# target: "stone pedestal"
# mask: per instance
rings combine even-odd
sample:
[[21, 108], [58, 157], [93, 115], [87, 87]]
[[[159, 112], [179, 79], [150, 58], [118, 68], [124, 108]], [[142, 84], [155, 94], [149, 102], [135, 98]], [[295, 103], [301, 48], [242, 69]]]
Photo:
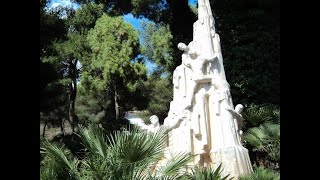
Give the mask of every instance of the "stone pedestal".
[[221, 162], [223, 170], [222, 173], [224, 176], [228, 174], [230, 174], [229, 178], [230, 177], [234, 177], [236, 179], [241, 175], [247, 174], [253, 171], [251, 166], [250, 159], [248, 154], [248, 150], [242, 146], [235, 146], [231, 147], [226, 147], [214, 148], [211, 150], [210, 157], [211, 158], [213, 162], [212, 164], [213, 168], [217, 168]]

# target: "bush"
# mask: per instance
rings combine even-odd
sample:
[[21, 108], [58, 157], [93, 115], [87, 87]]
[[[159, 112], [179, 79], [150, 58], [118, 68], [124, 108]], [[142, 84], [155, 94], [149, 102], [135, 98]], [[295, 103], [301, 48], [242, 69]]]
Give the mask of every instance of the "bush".
[[[229, 175], [223, 177], [221, 174], [222, 173], [221, 164], [216, 168], [218, 169], [212, 169], [211, 167], [201, 168], [197, 167], [197, 166], [193, 169], [192, 169], [191, 173], [187, 175], [188, 179], [191, 180], [227, 180]], [[231, 179], [233, 178], [229, 178], [229, 180]]]
[[[87, 128], [79, 127], [79, 137], [86, 150], [84, 158], [80, 159], [76, 156], [72, 155], [70, 151], [62, 145], [45, 142], [42, 147], [45, 155], [44, 159], [41, 163], [41, 179], [112, 179], [120, 180], [137, 179], [177, 179], [182, 178], [180, 172], [184, 170], [186, 165], [192, 158], [187, 154], [181, 154], [168, 161], [168, 163], [160, 169], [154, 169], [153, 165], [162, 157], [165, 146], [166, 135], [164, 129], [160, 129], [157, 133], [151, 134], [136, 128], [126, 131], [117, 131], [107, 136], [101, 127], [94, 126]], [[155, 170], [156, 172], [152, 173]]]
[[252, 167], [254, 168], [254, 172], [252, 174], [248, 175], [247, 175], [240, 177], [240, 180], [280, 180], [280, 174], [273, 171], [273, 170], [266, 168], [265, 168], [262, 166], [258, 167], [255, 165]]
[[251, 105], [244, 113], [245, 123], [246, 121], [246, 127], [242, 129], [245, 132], [243, 137], [245, 144], [249, 151], [253, 162], [278, 171], [280, 170], [280, 108], [276, 106], [272, 105]]

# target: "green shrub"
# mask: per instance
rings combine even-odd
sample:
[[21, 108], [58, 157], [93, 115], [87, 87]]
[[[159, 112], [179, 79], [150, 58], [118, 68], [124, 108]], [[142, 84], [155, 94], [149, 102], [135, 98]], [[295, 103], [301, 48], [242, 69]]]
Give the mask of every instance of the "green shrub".
[[242, 129], [244, 133], [243, 139], [245, 145], [248, 149], [253, 162], [261, 166], [267, 167], [280, 172], [280, 108], [275, 105], [265, 104], [263, 105], [251, 105], [244, 110], [243, 116], [245, 120], [244, 122], [244, 126]]
[[214, 169], [210, 167], [203, 168], [199, 168], [197, 165], [194, 169], [192, 169], [191, 173], [187, 175], [187, 179], [192, 180], [229, 180], [233, 178], [228, 178], [229, 175], [223, 177], [222, 174], [221, 176], [222, 171], [221, 167], [222, 168], [221, 164], [216, 168], [218, 169]]
[[272, 170], [268, 168], [264, 168], [263, 166], [258, 167], [254, 165], [254, 172], [252, 174], [240, 177], [240, 180], [280, 180], [280, 174], [275, 172]]
[[88, 128], [79, 127], [79, 135], [81, 142], [85, 148], [85, 156], [81, 159], [71, 154], [70, 150], [58, 144], [54, 144], [47, 142], [42, 145], [42, 148], [45, 153], [45, 157], [41, 164], [41, 179], [98, 179], [121, 180], [128, 180], [167, 179], [180, 179], [182, 174], [178, 173], [183, 171], [185, 165], [192, 159], [188, 154], [181, 154], [168, 161], [168, 163], [154, 173], [152, 173], [153, 165], [162, 157], [165, 146], [166, 135], [164, 129], [160, 129], [157, 133], [153, 134], [134, 128], [127, 131], [117, 131], [110, 135], [106, 136], [104, 130], [95, 125]]

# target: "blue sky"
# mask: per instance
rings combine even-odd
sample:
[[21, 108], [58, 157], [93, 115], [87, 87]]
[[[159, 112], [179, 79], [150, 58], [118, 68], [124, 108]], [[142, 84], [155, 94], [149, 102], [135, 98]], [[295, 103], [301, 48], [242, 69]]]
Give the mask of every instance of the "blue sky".
[[48, 4], [49, 8], [56, 7], [60, 5], [64, 7], [71, 6], [75, 9], [79, 8], [80, 6], [79, 4], [75, 3], [73, 3], [69, 0], [50, 0], [52, 1]]
[[141, 25], [142, 21], [149, 21], [148, 19], [144, 18], [136, 18], [130, 13], [123, 16], [124, 21], [129, 23], [137, 30], [142, 30], [142, 29]]
[[193, 5], [194, 5], [199, 1], [197, 0], [189, 0], [189, 3]]
[[[132, 17], [134, 16], [130, 13], [123, 16], [124, 21], [130, 23], [136, 30], [140, 30], [142, 29], [141, 24], [142, 21], [147, 19], [138, 18]], [[48, 5], [49, 8], [53, 8], [59, 6], [59, 5], [64, 7], [68, 6], [72, 6], [75, 9], [79, 8], [80, 6], [79, 4], [73, 3], [69, 0], [51, 0], [51, 1]], [[147, 60], [146, 62], [146, 66], [148, 70], [149, 73], [151, 73], [156, 66], [157, 65]], [[197, 0], [189, 0], [189, 3], [196, 6]], [[141, 39], [140, 40], [141, 42]]]
[[[76, 9], [80, 7], [79, 4], [73, 3], [69, 0], [51, 0], [51, 2], [49, 4], [49, 8], [54, 7], [56, 7], [60, 5], [64, 7], [68, 6], [72, 6], [75, 10]], [[138, 30], [141, 29], [141, 23], [142, 19], [133, 17], [134, 16], [130, 13], [128, 14], [123, 16], [124, 20], [127, 22], [128, 22], [133, 25], [134, 28]], [[193, 5], [195, 5], [197, 2], [197, 0], [189, 0], [189, 3]]]
[[[136, 18], [130, 13], [123, 16], [124, 21], [128, 22], [129, 23], [137, 30], [142, 30], [141, 23], [144, 20], [149, 20], [147, 19]], [[148, 70], [148, 73], [150, 73], [154, 70], [153, 69], [157, 67], [157, 65], [153, 63], [148, 60], [146, 60], [146, 66]], [[196, 5], [197, 1], [198, 0], [189, 0], [189, 3], [193, 5]], [[141, 39], [140, 40], [141, 42]]]
[[[124, 21], [128, 22], [133, 25], [134, 28], [138, 30], [141, 29], [141, 23], [142, 19], [133, 17], [134, 16], [130, 13], [128, 14], [124, 16], [123, 15]], [[198, 0], [189, 0], [189, 3], [193, 5], [196, 5], [197, 1]]]

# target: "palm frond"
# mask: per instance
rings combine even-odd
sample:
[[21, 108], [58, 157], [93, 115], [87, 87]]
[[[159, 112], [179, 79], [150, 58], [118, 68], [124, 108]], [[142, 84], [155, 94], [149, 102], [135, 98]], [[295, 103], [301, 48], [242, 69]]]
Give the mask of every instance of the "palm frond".
[[279, 140], [280, 142], [280, 126], [279, 124], [267, 123], [266, 123], [261, 126], [261, 127], [266, 134], [267, 138], [267, 139], [271, 139], [271, 140], [275, 141]]
[[159, 173], [163, 175], [170, 176], [175, 175], [179, 175], [186, 172], [182, 172], [182, 168], [186, 166], [188, 162], [189, 163], [192, 160], [193, 156], [189, 154], [183, 153], [179, 153], [181, 154], [174, 155], [173, 158], [168, 161], [167, 164], [160, 168]]
[[84, 146], [88, 150], [91, 155], [98, 155], [104, 158], [108, 157], [107, 156], [107, 145], [105, 136], [102, 129], [97, 126], [90, 126], [89, 129], [79, 126], [79, 135], [78, 135], [82, 141]]
[[280, 160], [280, 126], [279, 124], [275, 124], [267, 123], [262, 126], [267, 136], [267, 141], [263, 149], [266, 153], [267, 151], [268, 156], [271, 160], [278, 161]]
[[280, 124], [266, 123], [264, 124], [263, 124], [258, 127], [256, 127], [249, 129], [247, 133], [245, 133], [244, 138], [247, 143], [253, 146], [253, 150], [255, 151], [266, 152], [268, 155], [268, 157], [275, 161], [281, 160], [280, 159]]
[[274, 172], [270, 169], [266, 169], [268, 168], [254, 166], [254, 172], [248, 175], [242, 176], [241, 175], [240, 180], [280, 180], [280, 175], [278, 173]]
[[248, 122], [254, 126], [257, 126], [265, 122], [271, 121], [274, 115], [274, 107], [272, 106], [261, 106], [261, 107], [256, 105], [252, 105], [247, 109], [245, 110], [243, 114], [244, 118]]
[[71, 153], [70, 151], [62, 146], [63, 147], [58, 147], [57, 145], [49, 143], [50, 142], [45, 142], [44, 145], [43, 149], [45, 154], [45, 160], [43, 161], [44, 165], [43, 167], [42, 174], [44, 179], [50, 178], [54, 179], [59, 177], [59, 174], [69, 174], [69, 178], [65, 176], [65, 179], [74, 179], [77, 177], [78, 173], [77, 167], [79, 163], [80, 162], [76, 159], [71, 159], [66, 156], [70, 157]]
[[264, 140], [266, 139], [266, 135], [265, 132], [258, 127], [256, 127], [249, 129], [244, 135], [244, 139], [246, 142], [247, 143], [253, 146], [253, 150], [256, 151], [258, 151], [262, 149], [263, 148]]
[[[229, 175], [222, 177], [222, 164], [221, 164], [215, 169], [214, 169], [210, 167], [201, 168], [197, 166], [194, 168], [188, 176], [188, 179], [193, 180], [227, 180], [229, 176]], [[229, 180], [231, 179], [233, 178], [229, 178]]]
[[277, 124], [280, 124], [280, 109], [279, 108], [275, 108], [273, 111], [274, 120], [276, 121], [273, 121]]
[[110, 143], [110, 147], [118, 153], [119, 157], [128, 162], [132, 163], [148, 159], [159, 158], [164, 149], [164, 145], [165, 137], [164, 130], [160, 130], [153, 134], [151, 134], [137, 128], [133, 128], [133, 129], [126, 133], [120, 132], [116, 132], [114, 136], [108, 138]]
[[82, 161], [83, 166], [82, 171], [83, 169], [82, 173], [85, 172], [89, 175], [89, 177], [93, 178], [94, 179], [103, 179], [103, 178], [108, 176], [108, 164], [104, 159], [99, 156], [91, 156], [91, 157], [87, 159]]

